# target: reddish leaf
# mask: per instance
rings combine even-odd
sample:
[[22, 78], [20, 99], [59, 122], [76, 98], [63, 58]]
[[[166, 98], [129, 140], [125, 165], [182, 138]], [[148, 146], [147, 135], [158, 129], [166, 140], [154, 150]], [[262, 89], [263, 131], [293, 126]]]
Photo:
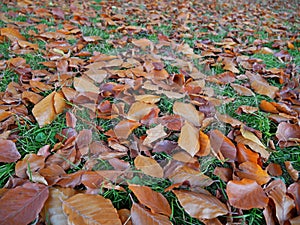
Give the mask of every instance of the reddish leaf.
[[33, 221], [37, 217], [43, 206], [45, 202], [48, 197], [49, 192], [47, 186], [39, 184], [33, 183], [26, 183], [22, 186], [19, 186], [13, 189], [8, 190], [1, 199], [0, 204], [0, 224], [11, 225], [26, 225]]
[[300, 142], [300, 126], [296, 124], [290, 124], [285, 122], [281, 122], [277, 127], [276, 136], [278, 139], [280, 143], [280, 147], [281, 147], [294, 146], [292, 145], [298, 146]]
[[[121, 225], [121, 222], [118, 216], [117, 211], [113, 206], [110, 200], [103, 197], [99, 195], [83, 194], [77, 194], [68, 199], [63, 202], [63, 211], [67, 216], [68, 224], [79, 225], [99, 224], [104, 225], [109, 225], [113, 224], [117, 225]], [[88, 209], [87, 206], [87, 202], [88, 204]]]
[[212, 219], [222, 215], [228, 214], [228, 210], [225, 204], [220, 201], [215, 197], [211, 195], [201, 194], [203, 193], [197, 193], [189, 191], [177, 190], [178, 191], [173, 190], [174, 195], [175, 194], [179, 201], [182, 206], [189, 215], [198, 219]]
[[150, 187], [144, 186], [132, 185], [128, 185], [129, 188], [134, 194], [138, 199], [140, 203], [150, 208], [152, 213], [160, 213], [170, 217], [171, 214], [171, 209], [169, 204], [165, 197], [160, 193], [153, 191]]
[[153, 104], [149, 104], [141, 102], [136, 102], [132, 104], [128, 112], [127, 118], [130, 120], [137, 121], [141, 120], [143, 117], [150, 113], [151, 110], [157, 108], [157, 106]]
[[122, 139], [127, 139], [128, 137], [132, 132], [135, 129], [141, 125], [140, 123], [135, 121], [129, 120], [122, 120], [114, 127], [114, 131], [117, 137], [117, 138]]
[[244, 144], [240, 143], [238, 143], [237, 146], [237, 159], [239, 163], [241, 163], [249, 161], [254, 163], [258, 163], [259, 155], [258, 153], [254, 152], [247, 148]]
[[45, 157], [43, 156], [39, 156], [35, 154], [28, 154], [20, 161], [18, 161], [15, 167], [15, 172], [18, 177], [23, 178], [28, 178], [30, 175], [30, 173], [39, 171], [40, 169], [44, 168], [45, 164]]
[[140, 204], [133, 203], [131, 210], [131, 214], [132, 224], [135, 225], [149, 224], [154, 225], [172, 225], [167, 216], [159, 214], [154, 214], [152, 213], [148, 210], [139, 205]]
[[224, 182], [228, 182], [228, 181], [232, 180], [233, 170], [231, 168], [227, 168], [217, 167], [214, 169], [214, 175], [219, 176]]
[[271, 163], [267, 166], [267, 169], [268, 173], [272, 176], [281, 176], [283, 172], [282, 171], [281, 166], [279, 164]]
[[287, 171], [291, 177], [294, 181], [297, 181], [299, 177], [299, 172], [295, 169], [294, 168], [291, 162], [289, 161], [285, 161], [284, 163]]
[[13, 141], [9, 140], [1, 140], [0, 138], [0, 162], [8, 163], [15, 162], [19, 159], [21, 158], [21, 156], [17, 149], [15, 144]]
[[268, 199], [260, 185], [258, 185], [254, 180], [246, 179], [246, 178], [239, 181], [235, 180], [231, 181], [229, 181], [226, 188], [226, 192], [228, 196], [229, 202], [231, 205], [237, 208], [248, 210], [254, 208], [264, 208], [268, 203]]

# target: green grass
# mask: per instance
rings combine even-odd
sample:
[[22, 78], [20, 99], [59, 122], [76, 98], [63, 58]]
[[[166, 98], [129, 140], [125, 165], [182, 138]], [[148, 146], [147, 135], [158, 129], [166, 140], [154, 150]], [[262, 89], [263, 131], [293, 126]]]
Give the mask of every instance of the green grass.
[[0, 92], [4, 92], [6, 90], [7, 86], [10, 82], [18, 82], [18, 75], [14, 72], [8, 69], [7, 69], [3, 71], [0, 71]]

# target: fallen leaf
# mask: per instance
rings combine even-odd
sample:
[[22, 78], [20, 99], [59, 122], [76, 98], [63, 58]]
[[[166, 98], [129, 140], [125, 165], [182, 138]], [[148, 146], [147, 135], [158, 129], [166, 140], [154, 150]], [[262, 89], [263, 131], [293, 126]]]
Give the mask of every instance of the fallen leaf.
[[210, 154], [211, 148], [210, 140], [208, 135], [201, 131], [199, 132], [200, 144], [200, 150], [195, 154], [198, 156], [206, 156]]
[[117, 138], [122, 139], [127, 139], [134, 129], [135, 129], [141, 125], [142, 124], [136, 121], [128, 120], [121, 120], [114, 128], [114, 133], [115, 133]]
[[289, 161], [285, 161], [284, 163], [287, 171], [293, 180], [296, 181], [299, 179], [299, 172], [295, 169], [294, 168], [291, 162]]
[[253, 88], [256, 93], [263, 95], [265, 95], [273, 99], [275, 98], [276, 94], [279, 90], [279, 88], [274, 86], [269, 85], [265, 80], [265, 82], [258, 80], [253, 80], [255, 81], [251, 82], [251, 88]]
[[228, 182], [228, 181], [232, 180], [233, 170], [230, 168], [217, 167], [214, 169], [214, 173], [213, 174], [220, 177], [224, 182]]
[[291, 124], [286, 122], [282, 122], [277, 126], [276, 137], [278, 138], [279, 142], [281, 148], [287, 146], [298, 146], [300, 142], [300, 126], [296, 124]]
[[2, 197], [0, 203], [0, 224], [11, 225], [26, 225], [32, 222], [37, 217], [41, 210], [44, 204], [48, 197], [49, 192], [47, 186], [41, 184], [33, 183], [26, 183], [21, 186], [15, 187], [17, 188], [9, 189]]
[[31, 153], [33, 154], [27, 154], [22, 160], [18, 161], [15, 167], [15, 172], [18, 177], [22, 178], [26, 178], [30, 177], [26, 174], [33, 172], [36, 172], [41, 169], [44, 168], [45, 164], [45, 157], [43, 156], [39, 156], [35, 154]]
[[21, 34], [19, 31], [13, 28], [7, 27], [0, 29], [0, 33], [2, 36], [6, 36], [9, 40], [13, 42], [14, 41], [16, 41], [21, 40], [26, 41], [26, 38], [22, 35]]
[[201, 124], [204, 118], [204, 114], [201, 112], [196, 110], [196, 109], [193, 105], [189, 103], [175, 102], [173, 105], [173, 110], [174, 114], [180, 115], [183, 118], [191, 123], [195, 126], [201, 126]]
[[[77, 194], [64, 201], [62, 205], [64, 213], [67, 215], [68, 224], [79, 225], [99, 224], [104, 225], [112, 225], [110, 224], [120, 225], [122, 224], [118, 216], [117, 211], [113, 206], [110, 200], [103, 197], [99, 195], [85, 194]], [[86, 205], [88, 202], [88, 206]]]
[[99, 94], [98, 93], [100, 92], [98, 87], [91, 81], [83, 77], [75, 77], [73, 83], [76, 91], [81, 92], [91, 92]]
[[248, 88], [244, 86], [238, 84], [232, 83], [230, 83], [230, 85], [239, 95], [244, 96], [255, 96], [255, 94]]
[[275, 106], [269, 102], [265, 100], [263, 100], [261, 101], [259, 106], [261, 110], [271, 113], [279, 113], [279, 112]]
[[247, 162], [247, 161], [255, 163], [258, 163], [259, 155], [259, 154], [247, 148], [244, 144], [240, 143], [238, 143], [237, 146], [237, 161], [240, 163]]
[[151, 147], [151, 143], [152, 143], [158, 140], [167, 136], [167, 134], [164, 130], [164, 126], [163, 126], [161, 124], [157, 125], [157, 126], [146, 131], [147, 135], [147, 136], [144, 140], [143, 144], [146, 145], [150, 145]]
[[138, 121], [142, 119], [145, 116], [150, 113], [151, 110], [154, 109], [158, 108], [157, 106], [153, 104], [149, 104], [142, 102], [136, 102], [132, 104], [128, 112], [127, 117], [129, 120]]
[[153, 159], [145, 156], [139, 155], [135, 158], [134, 163], [135, 167], [140, 170], [147, 175], [155, 177], [162, 178], [163, 176], [163, 170], [161, 166]]
[[17, 149], [15, 144], [13, 141], [9, 140], [1, 140], [0, 138], [0, 162], [3, 163], [7, 163], [16, 162], [19, 158], [20, 160], [21, 156]]
[[218, 154], [220, 151], [222, 155], [223, 155], [225, 159], [229, 159], [229, 160], [233, 161], [236, 159], [236, 155], [237, 151], [235, 146], [230, 139], [225, 136], [221, 132], [221, 131], [215, 129], [210, 131], [209, 134], [211, 146], [215, 153]]
[[199, 130], [191, 124], [190, 123], [186, 121], [181, 130], [181, 132], [178, 141], [178, 145], [183, 149], [189, 153], [192, 157], [198, 152], [200, 148], [199, 137]]
[[241, 179], [245, 178], [249, 179], [254, 180], [260, 185], [266, 184], [271, 178], [267, 173], [267, 171], [263, 170], [258, 164], [248, 161], [243, 163], [242, 162], [239, 166], [239, 169], [241, 170], [236, 171], [236, 173]]
[[45, 204], [42, 213], [43, 211], [44, 218], [48, 220], [52, 225], [63, 225], [67, 224], [67, 216], [64, 214], [62, 206], [63, 201], [67, 200], [67, 199], [76, 194], [75, 190], [71, 188], [55, 188], [51, 187], [49, 190], [49, 196]]
[[154, 104], [160, 101], [160, 96], [152, 95], [149, 94], [145, 95], [137, 95], [135, 96], [135, 100], [138, 101], [151, 104]]
[[272, 176], [281, 176], [282, 174], [283, 173], [280, 165], [275, 163], [270, 163], [267, 167], [267, 169], [266, 167], [268, 173]]
[[122, 224], [125, 225], [132, 225], [131, 214], [130, 215], [130, 210], [126, 209], [121, 209], [119, 210], [118, 211], [119, 217], [121, 221]]
[[226, 188], [226, 192], [228, 196], [229, 203], [233, 206], [240, 209], [249, 210], [253, 208], [261, 208], [261, 209], [267, 206], [269, 200], [265, 193], [264, 192], [261, 186], [257, 184], [257, 182], [253, 180], [244, 178], [240, 181], [236, 180], [229, 181]]
[[211, 195], [207, 195], [205, 194], [182, 190], [173, 190], [174, 195], [175, 194], [184, 210], [191, 216], [198, 219], [212, 219], [222, 215], [226, 215], [228, 212], [228, 210], [225, 204], [220, 201], [215, 197]]
[[172, 212], [169, 204], [167, 200], [161, 193], [154, 191], [149, 187], [145, 186], [133, 185], [130, 184], [128, 187], [134, 194], [136, 196], [140, 203], [150, 208], [152, 213], [159, 213], [163, 214], [167, 216], [170, 216]]
[[172, 224], [168, 217], [164, 215], [158, 214], [154, 214], [152, 213], [148, 210], [144, 208], [140, 205], [134, 202], [131, 208], [131, 216], [132, 224], [135, 225], [142, 225], [146, 224], [156, 225], [172, 225]]

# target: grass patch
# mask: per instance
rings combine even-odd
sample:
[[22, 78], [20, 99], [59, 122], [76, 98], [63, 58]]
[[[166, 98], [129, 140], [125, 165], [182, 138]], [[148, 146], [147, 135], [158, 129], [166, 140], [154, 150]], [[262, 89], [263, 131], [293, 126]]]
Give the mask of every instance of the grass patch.
[[11, 70], [7, 69], [3, 71], [1, 71], [0, 80], [0, 92], [4, 92], [6, 90], [7, 86], [10, 82], [18, 82], [18, 75], [14, 72]]

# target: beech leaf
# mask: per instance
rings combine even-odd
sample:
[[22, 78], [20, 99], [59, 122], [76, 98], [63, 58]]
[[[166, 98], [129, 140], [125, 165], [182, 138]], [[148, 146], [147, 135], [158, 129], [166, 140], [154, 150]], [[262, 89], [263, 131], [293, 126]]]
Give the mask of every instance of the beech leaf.
[[26, 225], [33, 221], [37, 217], [43, 206], [45, 202], [48, 197], [49, 192], [47, 186], [41, 184], [33, 183], [25, 183], [23, 186], [19, 186], [13, 189], [8, 190], [1, 199], [0, 204], [0, 224], [11, 225]]
[[147, 175], [155, 177], [162, 178], [163, 176], [163, 170], [161, 166], [153, 159], [145, 156], [139, 155], [135, 158], [134, 163], [135, 167], [140, 170]]
[[236, 180], [229, 181], [226, 188], [226, 192], [228, 196], [229, 202], [231, 205], [237, 208], [248, 210], [254, 208], [264, 208], [268, 203], [268, 198], [261, 187], [261, 186], [256, 183], [256, 181], [248, 179], [245, 178], [240, 181]]
[[214, 196], [205, 194], [182, 190], [173, 190], [174, 195], [175, 194], [179, 201], [182, 206], [189, 215], [195, 218], [202, 219], [212, 219], [217, 217], [223, 215], [227, 214], [228, 212], [227, 206], [215, 197]]
[[0, 162], [8, 163], [15, 162], [19, 159], [21, 158], [21, 156], [17, 149], [15, 144], [13, 141], [9, 140], [1, 140], [0, 138]]
[[178, 145], [187, 152], [193, 157], [199, 150], [200, 149], [199, 130], [191, 124], [190, 123], [186, 121], [181, 129], [181, 132], [178, 141]]
[[140, 203], [150, 208], [152, 213], [160, 213], [170, 217], [171, 214], [171, 209], [169, 204], [167, 200], [161, 193], [154, 191], [149, 187], [145, 186], [133, 185], [128, 185], [129, 188], [134, 194], [138, 199]]
[[110, 224], [118, 225], [122, 224], [119, 218], [117, 211], [113, 206], [110, 200], [103, 197], [99, 195], [85, 194], [77, 194], [63, 201], [63, 211], [67, 216], [68, 224], [79, 225], [88, 225], [92, 224], [97, 225], [112, 225]]
[[204, 114], [201, 112], [196, 110], [196, 109], [193, 105], [189, 103], [175, 102], [173, 106], [173, 110], [174, 114], [180, 115], [183, 118], [191, 123], [195, 126], [201, 126], [201, 124], [204, 118]]

